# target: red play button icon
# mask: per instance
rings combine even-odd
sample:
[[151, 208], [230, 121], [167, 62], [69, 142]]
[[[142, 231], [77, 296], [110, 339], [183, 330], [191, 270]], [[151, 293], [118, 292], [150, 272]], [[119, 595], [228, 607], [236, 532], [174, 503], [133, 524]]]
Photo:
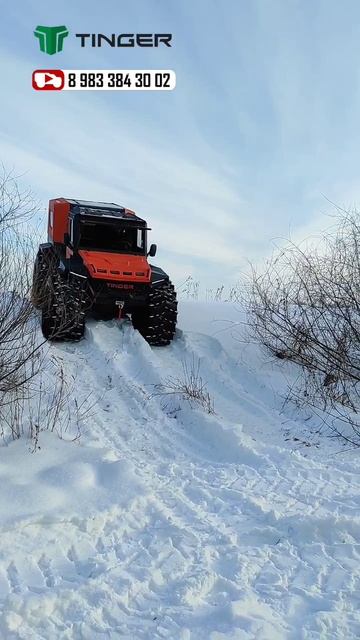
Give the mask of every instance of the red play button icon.
[[59, 90], [63, 89], [64, 85], [64, 72], [60, 70], [35, 70], [32, 75], [32, 85], [35, 90]]

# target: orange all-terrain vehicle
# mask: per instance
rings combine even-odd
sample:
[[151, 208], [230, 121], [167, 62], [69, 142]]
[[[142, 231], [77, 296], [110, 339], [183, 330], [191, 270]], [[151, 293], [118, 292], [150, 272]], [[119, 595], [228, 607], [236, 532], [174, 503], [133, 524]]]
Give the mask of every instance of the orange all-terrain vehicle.
[[49, 201], [48, 242], [40, 245], [35, 262], [32, 291], [33, 304], [41, 311], [42, 332], [45, 338], [51, 340], [80, 340], [84, 335], [86, 317], [91, 314], [99, 318], [109, 319], [127, 314], [131, 315], [133, 325], [151, 345], [168, 345], [175, 334], [177, 314], [176, 292], [167, 274], [160, 268], [149, 264], [146, 256], [156, 255], [156, 245], [152, 244], [147, 253], [147, 234], [149, 230], [145, 221], [132, 211], [114, 203], [93, 202], [73, 199], [57, 198]]

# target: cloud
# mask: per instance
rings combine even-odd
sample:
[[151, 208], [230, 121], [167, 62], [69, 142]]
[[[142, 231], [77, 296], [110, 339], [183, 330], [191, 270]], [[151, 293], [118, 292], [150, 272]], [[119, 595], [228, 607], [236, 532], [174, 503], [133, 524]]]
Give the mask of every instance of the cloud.
[[[26, 3], [20, 12], [13, 8], [6, 18], [0, 52], [0, 72], [4, 90], [1, 102], [1, 160], [21, 173], [43, 201], [59, 195], [117, 201], [137, 210], [153, 227], [153, 239], [159, 243], [159, 259], [176, 266], [176, 272], [191, 269], [209, 283], [238, 274], [249, 259], [256, 262], [272, 251], [272, 238], [290, 235], [299, 238], [320, 224], [325, 195], [337, 202], [346, 200], [347, 191], [358, 198], [356, 185], [360, 151], [357, 147], [359, 93], [353, 80], [353, 55], [358, 45], [357, 26], [349, 34], [340, 8], [319, 1], [317, 13], [310, 2], [284, 4], [279, 0], [256, 1], [250, 5], [229, 0], [225, 10], [216, 3], [202, 1], [187, 6], [139, 0], [136, 6], [124, 8], [110, 1], [106, 12], [81, 0], [72, 7], [55, 7], [42, 1]], [[131, 24], [135, 30], [170, 29], [174, 34], [174, 47], [169, 51], [148, 51], [80, 50], [71, 39], [55, 62], [65, 67], [168, 66], [177, 70], [178, 84], [175, 92], [146, 94], [85, 92], [44, 95], [30, 89], [31, 70], [51, 61], [37, 50], [32, 33], [35, 20], [56, 24], [62, 14], [61, 22], [75, 29], [84, 24], [89, 31], [120, 31]], [[16, 24], [18, 42], [10, 36]]]

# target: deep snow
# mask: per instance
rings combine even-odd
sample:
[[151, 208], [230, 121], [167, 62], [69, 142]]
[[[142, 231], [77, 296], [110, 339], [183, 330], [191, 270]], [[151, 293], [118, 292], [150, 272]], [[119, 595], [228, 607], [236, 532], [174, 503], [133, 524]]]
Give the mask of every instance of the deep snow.
[[[89, 393], [98, 403], [79, 441], [69, 442], [48, 433], [41, 434], [41, 450], [31, 455], [25, 439], [0, 449], [0, 541], [0, 639], [64, 639], [185, 640], [350, 640], [360, 637], [360, 569], [359, 464], [357, 452], [339, 453], [341, 445], [317, 433], [312, 420], [295, 419], [287, 407], [281, 412], [286, 386], [285, 372], [261, 356], [256, 347], [242, 343], [242, 315], [232, 304], [181, 302], [178, 334], [171, 347], [151, 349], [129, 323], [89, 323], [85, 341], [76, 345], [51, 345], [48, 357], [58, 360], [81, 393]], [[200, 372], [214, 401], [215, 415], [174, 395], [157, 395], [157, 384], [182, 375], [184, 362], [188, 367], [200, 360]]]

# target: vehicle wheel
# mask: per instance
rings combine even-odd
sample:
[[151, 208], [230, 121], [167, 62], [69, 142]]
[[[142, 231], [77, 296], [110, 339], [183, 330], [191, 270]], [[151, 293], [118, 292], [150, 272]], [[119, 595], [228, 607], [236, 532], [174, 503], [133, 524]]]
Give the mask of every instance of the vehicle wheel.
[[36, 257], [33, 272], [31, 295], [31, 301], [35, 308], [41, 309], [47, 299], [46, 286], [47, 278], [52, 278], [56, 265], [56, 257], [53, 251], [39, 251]]
[[47, 302], [42, 306], [42, 318], [41, 325], [43, 334], [46, 339], [56, 341], [79, 341], [84, 336], [85, 328], [85, 315], [88, 305], [87, 284], [86, 280], [73, 276], [65, 279], [57, 272], [53, 274], [51, 281], [46, 283]]
[[169, 344], [173, 338], [176, 330], [177, 314], [177, 306], [176, 293], [171, 282], [167, 281], [158, 286], [151, 289], [148, 299], [148, 303], [146, 308], [137, 310], [132, 313], [132, 320], [134, 328], [138, 330], [150, 345], [155, 346], [165, 346]]

